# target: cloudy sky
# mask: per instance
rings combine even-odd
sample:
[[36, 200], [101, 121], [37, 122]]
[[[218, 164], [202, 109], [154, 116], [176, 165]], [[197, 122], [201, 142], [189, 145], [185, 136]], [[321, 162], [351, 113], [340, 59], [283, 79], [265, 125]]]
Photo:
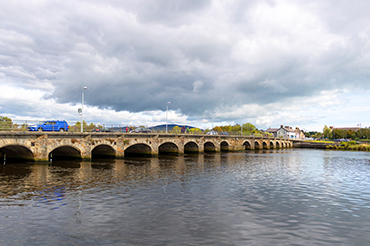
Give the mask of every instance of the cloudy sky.
[[221, 125], [250, 122], [260, 128], [277, 127], [282, 124], [309, 130], [321, 131], [324, 125], [355, 126], [361, 123], [362, 127], [370, 125], [369, 93], [370, 85], [370, 1], [326, 0], [248, 0], [104, 0], [14, 0], [0, 2], [0, 114], [19, 121], [26, 120], [63, 119], [73, 123], [81, 119], [77, 111], [81, 107], [83, 86], [88, 87], [84, 92], [84, 118], [87, 122], [124, 124], [153, 126], [166, 123], [166, 109], [168, 105], [168, 123], [188, 124], [204, 128], [211, 127], [213, 119], [215, 125]]

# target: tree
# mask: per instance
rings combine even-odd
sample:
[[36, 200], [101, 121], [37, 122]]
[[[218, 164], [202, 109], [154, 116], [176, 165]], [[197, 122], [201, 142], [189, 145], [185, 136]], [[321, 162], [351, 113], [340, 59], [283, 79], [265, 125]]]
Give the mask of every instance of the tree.
[[227, 125], [225, 126], [220, 126], [222, 130], [223, 131], [227, 132], [231, 132], [232, 130], [232, 129], [231, 125]]
[[175, 134], [177, 134], [181, 133], [181, 128], [178, 126], [174, 126], [171, 131]]
[[0, 131], [10, 131], [12, 128], [12, 120], [9, 118], [4, 116], [0, 116]]
[[332, 132], [330, 128], [325, 125], [323, 129], [323, 136], [326, 138], [332, 138]]
[[201, 129], [197, 128], [191, 128], [190, 131], [190, 133], [197, 134], [198, 134], [202, 133]]
[[250, 123], [247, 123], [242, 125], [242, 129], [243, 135], [250, 135], [256, 131], [257, 129], [254, 125]]
[[361, 128], [360, 130], [356, 132], [357, 137], [360, 139], [369, 139], [370, 133], [370, 129], [368, 128]]
[[222, 130], [221, 127], [217, 126], [213, 128], [213, 130], [219, 133], [223, 131]]
[[[79, 131], [81, 130], [81, 122], [79, 121], [77, 121], [73, 130], [78, 132]], [[87, 124], [84, 120], [83, 122], [83, 130], [86, 131], [87, 131]], [[72, 130], [71, 128], [70, 130]]]
[[[261, 132], [257, 130], [257, 128], [251, 123], [246, 123], [241, 126], [240, 124], [236, 124], [232, 126], [231, 125], [221, 126], [217, 126], [212, 129], [218, 132], [227, 132], [231, 134], [235, 134], [240, 135], [241, 132], [243, 132], [243, 135], [249, 135], [257, 133], [257, 134], [261, 134]], [[208, 129], [204, 132], [206, 133], [210, 130]], [[242, 130], [241, 128], [242, 126]]]
[[243, 124], [243, 132], [245, 130], [251, 132], [255, 131], [257, 129], [254, 125], [250, 123], [245, 123], [247, 124]]
[[241, 131], [241, 126], [238, 124], [237, 124], [233, 126], [232, 125], [231, 129], [233, 133], [234, 134], [242, 132]]
[[334, 136], [336, 140], [337, 139], [345, 138], [346, 134], [347, 133], [343, 130], [339, 129], [334, 129], [333, 134], [333, 138]]
[[27, 131], [27, 125], [28, 124], [24, 123], [21, 125], [21, 130], [23, 131]]
[[87, 126], [84, 124], [84, 128], [86, 126], [86, 131], [91, 131], [97, 127], [92, 123], [89, 123], [91, 124]]
[[320, 138], [324, 135], [320, 132], [317, 132], [314, 136], [316, 138]]

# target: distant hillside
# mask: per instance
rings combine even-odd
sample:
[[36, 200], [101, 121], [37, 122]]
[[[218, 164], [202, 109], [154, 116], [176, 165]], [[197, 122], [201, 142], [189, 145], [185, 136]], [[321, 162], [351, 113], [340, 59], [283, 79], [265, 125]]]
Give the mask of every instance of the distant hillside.
[[[182, 125], [172, 124], [168, 124], [167, 127], [168, 131], [172, 130], [173, 127], [177, 126], [181, 128], [184, 126], [186, 127], [184, 128], [188, 128], [190, 129], [195, 128], [197, 127], [186, 125]], [[153, 130], [160, 131], [165, 131], [166, 129], [166, 125], [164, 124], [165, 125], [160, 125], [149, 127], [148, 128]]]

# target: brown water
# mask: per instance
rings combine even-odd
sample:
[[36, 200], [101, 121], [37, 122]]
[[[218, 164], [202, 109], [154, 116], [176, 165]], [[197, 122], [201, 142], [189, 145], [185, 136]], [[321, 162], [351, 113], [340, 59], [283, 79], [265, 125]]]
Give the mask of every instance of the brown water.
[[54, 162], [50, 165], [28, 163], [0, 165], [0, 245], [334, 245], [370, 245], [370, 154], [365, 152], [350, 152], [290, 149], [258, 152], [224, 153], [161, 157], [157, 158], [127, 158], [123, 160], [95, 160], [91, 162]]

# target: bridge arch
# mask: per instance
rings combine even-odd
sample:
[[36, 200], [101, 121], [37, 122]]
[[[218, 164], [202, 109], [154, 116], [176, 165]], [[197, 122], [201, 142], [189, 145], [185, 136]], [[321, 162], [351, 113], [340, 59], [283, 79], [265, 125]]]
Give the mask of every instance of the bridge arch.
[[31, 149], [30, 149], [26, 146], [19, 144], [8, 144], [10, 145], [5, 145], [0, 148], [0, 158], [2, 161], [1, 165], [4, 161], [9, 162], [16, 162], [29, 161], [33, 161], [34, 159], [34, 155]]
[[115, 158], [116, 156], [116, 150], [111, 146], [107, 144], [101, 144], [94, 147], [91, 152], [91, 157], [94, 158]]
[[276, 141], [276, 148], [281, 148], [281, 144], [280, 141]]
[[152, 148], [148, 144], [140, 143], [136, 143], [138, 144], [134, 144], [128, 147], [124, 150], [124, 155], [127, 156], [147, 156], [152, 155]]
[[216, 147], [214, 143], [212, 142], [207, 141], [207, 142], [204, 143], [204, 152], [216, 152]]
[[263, 147], [260, 143], [259, 141], [255, 141], [255, 149], [262, 149]]
[[264, 149], [268, 149], [269, 147], [266, 141], [262, 141], [263, 150]]
[[275, 150], [276, 146], [276, 142], [270, 141], [270, 149], [274, 148]]
[[82, 158], [80, 150], [73, 146], [67, 145], [64, 145], [56, 147], [50, 151], [48, 155], [49, 159], [55, 160], [55, 159], [59, 160], [64, 159], [80, 159]]
[[199, 147], [197, 143], [193, 141], [191, 141], [187, 142], [184, 146], [184, 153], [198, 153], [199, 151]]
[[158, 149], [158, 153], [161, 154], [177, 154], [179, 153], [179, 149], [177, 145], [175, 143], [171, 142], [166, 142], [162, 144], [161, 144]]
[[252, 145], [250, 141], [246, 140], [248, 141], [244, 141], [243, 145], [245, 146], [245, 150], [249, 150], [252, 149]]
[[229, 151], [230, 147], [229, 149], [230, 144], [226, 141], [222, 141], [220, 144], [221, 151]]

